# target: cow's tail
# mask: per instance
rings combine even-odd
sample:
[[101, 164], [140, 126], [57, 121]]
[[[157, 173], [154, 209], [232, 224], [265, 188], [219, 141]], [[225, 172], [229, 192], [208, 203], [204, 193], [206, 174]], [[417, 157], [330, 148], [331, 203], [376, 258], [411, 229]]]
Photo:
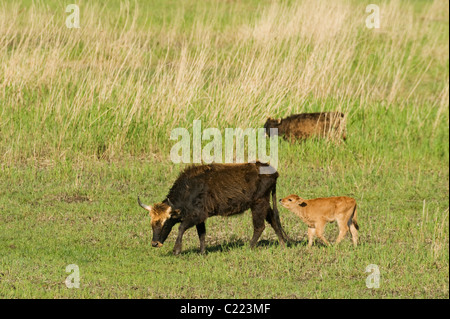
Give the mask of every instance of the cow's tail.
[[281, 224], [279, 213], [277, 207], [276, 189], [276, 185], [275, 185], [272, 190], [272, 194], [274, 222], [279, 228], [283, 237], [283, 238], [286, 242], [291, 241], [293, 241], [291, 239], [286, 233]]

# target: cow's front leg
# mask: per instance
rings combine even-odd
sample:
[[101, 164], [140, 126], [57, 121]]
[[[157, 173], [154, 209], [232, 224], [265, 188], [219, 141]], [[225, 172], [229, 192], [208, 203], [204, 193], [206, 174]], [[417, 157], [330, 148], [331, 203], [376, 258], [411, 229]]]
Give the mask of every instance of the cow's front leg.
[[200, 253], [203, 254], [205, 253], [205, 244], [206, 230], [205, 223], [203, 222], [201, 223], [196, 225], [197, 231], [199, 237], [200, 243]]
[[182, 222], [179, 227], [178, 234], [173, 251], [174, 254], [177, 255], [181, 252], [182, 246], [182, 238], [184, 234], [185, 231], [192, 226], [184, 222]]

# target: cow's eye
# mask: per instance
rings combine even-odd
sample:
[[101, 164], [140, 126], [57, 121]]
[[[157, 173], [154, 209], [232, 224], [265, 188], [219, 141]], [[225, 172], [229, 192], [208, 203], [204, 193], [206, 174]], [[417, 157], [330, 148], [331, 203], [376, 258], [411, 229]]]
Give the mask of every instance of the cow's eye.
[[292, 199], [287, 199], [290, 201], [292, 201]]

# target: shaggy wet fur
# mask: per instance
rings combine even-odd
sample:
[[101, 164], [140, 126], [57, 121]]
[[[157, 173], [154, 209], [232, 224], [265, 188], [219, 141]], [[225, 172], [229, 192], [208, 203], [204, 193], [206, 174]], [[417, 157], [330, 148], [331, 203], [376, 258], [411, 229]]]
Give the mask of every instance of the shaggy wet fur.
[[270, 128], [278, 128], [278, 135], [282, 135], [286, 139], [292, 141], [305, 139], [314, 136], [323, 136], [338, 137], [344, 140], [346, 139], [345, 125], [345, 114], [338, 112], [323, 112], [319, 113], [305, 113], [293, 115], [283, 119], [276, 119], [268, 118], [264, 126], [266, 134], [270, 137]]
[[[171, 229], [176, 223], [180, 223], [179, 231], [174, 250], [175, 255], [181, 252], [182, 236], [187, 229], [196, 226], [200, 241], [200, 252], [205, 252], [205, 236], [206, 232], [205, 223], [207, 218], [215, 215], [228, 216], [242, 213], [247, 210], [251, 209], [253, 219], [254, 233], [249, 246], [254, 247], [265, 227], [265, 220], [269, 223], [275, 231], [282, 246], [287, 238], [281, 226], [276, 203], [276, 182], [279, 175], [275, 170], [273, 174], [260, 174], [260, 168], [269, 165], [258, 162], [256, 163], [234, 164], [215, 164], [190, 166], [182, 172], [174, 183], [166, 198], [161, 204], [170, 209], [163, 212], [167, 218], [158, 225], [152, 221], [154, 247], [159, 247], [166, 239]], [[270, 197], [272, 193], [273, 210], [270, 205]], [[155, 238], [155, 234], [160, 234]]]

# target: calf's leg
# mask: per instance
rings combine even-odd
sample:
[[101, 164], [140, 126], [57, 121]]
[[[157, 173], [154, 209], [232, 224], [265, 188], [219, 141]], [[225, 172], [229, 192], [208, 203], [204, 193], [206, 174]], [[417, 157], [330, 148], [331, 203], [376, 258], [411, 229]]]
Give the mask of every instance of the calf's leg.
[[349, 228], [346, 223], [347, 222], [340, 222], [338, 221], [339, 230], [339, 234], [336, 240], [336, 244], [339, 244], [345, 237], [349, 229]]
[[323, 241], [328, 247], [330, 244], [324, 236], [323, 236], [326, 223], [327, 222], [321, 222], [316, 224], [316, 231], [317, 237]]
[[354, 247], [358, 246], [357, 245], [358, 239], [358, 231], [354, 225], [355, 224], [351, 224], [350, 226], [350, 230], [352, 237], [352, 239]]
[[314, 240], [316, 229], [311, 227], [308, 227], [308, 247], [312, 247], [312, 246]]

